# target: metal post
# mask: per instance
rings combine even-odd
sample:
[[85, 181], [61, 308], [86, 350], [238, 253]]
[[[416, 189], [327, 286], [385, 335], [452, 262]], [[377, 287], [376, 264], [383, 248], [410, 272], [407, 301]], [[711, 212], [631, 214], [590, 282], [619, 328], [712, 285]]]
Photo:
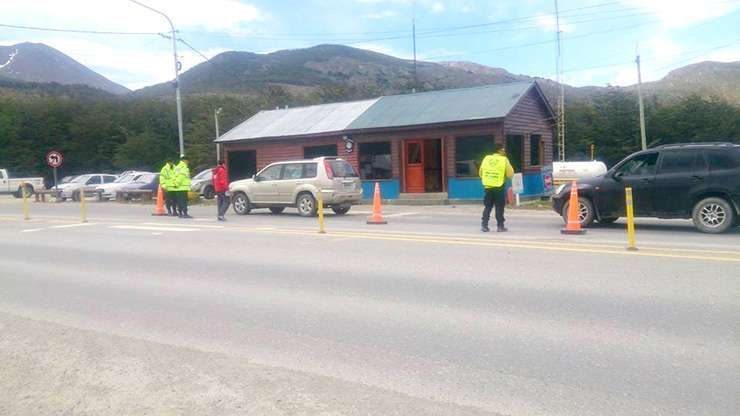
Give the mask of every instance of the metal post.
[[25, 182], [21, 184], [21, 190], [23, 201], [23, 206], [24, 220], [29, 220], [29, 204], [27, 192], [26, 184]]
[[643, 100], [641, 89], [641, 75], [640, 56], [638, 53], [636, 60], [638, 75], [638, 96], [639, 106], [640, 128], [641, 142], [642, 150], [647, 150], [647, 145], [645, 127], [644, 109]]
[[591, 159], [592, 161], [595, 160], [595, 145], [593, 144], [592, 143], [590, 147], [591, 151]]
[[414, 85], [412, 89], [412, 93], [417, 93], [418, 83], [417, 63], [416, 46], [416, 41], [415, 20], [415, 16], [412, 20], [412, 32], [413, 54], [413, 71]]
[[58, 186], [57, 171], [57, 167], [53, 168], [54, 186], [55, 194], [55, 198], [59, 199], [58, 198]]
[[[214, 111], [215, 126], [216, 132], [216, 139], [217, 141], [220, 137], [219, 126], [219, 121], [218, 116], [222, 110], [222, 108], [219, 108]], [[220, 143], [216, 142], [216, 156], [217, 162], [221, 160], [220, 151]]]
[[626, 187], [625, 190], [626, 207], [627, 215], [628, 237], [628, 241], [627, 250], [633, 251], [637, 250], [635, 239], [634, 219], [633, 200], [632, 187]]
[[142, 3], [136, 0], [128, 0], [162, 16], [167, 20], [171, 28], [171, 34], [173, 49], [173, 54], [175, 70], [175, 81], [176, 103], [177, 110], [178, 130], [179, 139], [180, 157], [185, 157], [184, 148], [183, 121], [182, 116], [181, 96], [179, 82], [179, 77], [180, 63], [177, 57], [177, 44], [176, 31], [174, 25], [169, 17], [164, 13]]
[[319, 233], [321, 234], [325, 234], [324, 219], [324, 211], [322, 191], [320, 188], [317, 193], [318, 203], [318, 209], [319, 229]]

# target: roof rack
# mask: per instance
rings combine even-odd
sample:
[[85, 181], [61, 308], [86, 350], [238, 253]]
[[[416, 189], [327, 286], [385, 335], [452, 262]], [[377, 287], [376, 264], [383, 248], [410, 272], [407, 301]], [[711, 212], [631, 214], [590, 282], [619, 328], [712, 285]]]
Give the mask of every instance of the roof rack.
[[699, 146], [735, 146], [737, 145], [730, 142], [693, 142], [691, 143], [681, 143], [667, 144], [653, 147], [652, 149], [678, 148], [684, 147]]

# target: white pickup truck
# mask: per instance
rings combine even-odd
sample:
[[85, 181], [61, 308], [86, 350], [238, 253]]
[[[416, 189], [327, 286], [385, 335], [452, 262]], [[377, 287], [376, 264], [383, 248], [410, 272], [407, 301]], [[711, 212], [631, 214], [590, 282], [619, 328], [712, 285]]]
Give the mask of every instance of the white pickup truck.
[[12, 194], [18, 198], [22, 197], [21, 191], [21, 187], [25, 182], [27, 192], [29, 195], [34, 193], [36, 189], [44, 189], [44, 179], [40, 177], [30, 178], [10, 178], [7, 169], [0, 169], [0, 194]]

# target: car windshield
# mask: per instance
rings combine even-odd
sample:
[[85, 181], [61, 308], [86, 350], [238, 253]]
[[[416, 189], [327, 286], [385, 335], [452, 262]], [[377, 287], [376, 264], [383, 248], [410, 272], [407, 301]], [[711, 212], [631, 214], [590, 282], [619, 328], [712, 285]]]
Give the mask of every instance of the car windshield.
[[83, 176], [79, 176], [70, 181], [70, 183], [84, 183], [91, 177], [87, 175], [81, 175]]
[[357, 177], [357, 175], [352, 167], [348, 162], [344, 160], [335, 159], [333, 160], [327, 160], [333, 172], [335, 177]]
[[149, 174], [147, 175], [142, 175], [138, 177], [135, 181], [137, 183], [149, 183], [153, 180], [154, 176], [153, 174]]
[[212, 177], [212, 172], [211, 170], [207, 170], [200, 173], [193, 178], [193, 180], [210, 179], [211, 175]]
[[127, 183], [132, 181], [135, 177], [135, 175], [129, 174], [127, 174], [116, 179], [113, 183]]

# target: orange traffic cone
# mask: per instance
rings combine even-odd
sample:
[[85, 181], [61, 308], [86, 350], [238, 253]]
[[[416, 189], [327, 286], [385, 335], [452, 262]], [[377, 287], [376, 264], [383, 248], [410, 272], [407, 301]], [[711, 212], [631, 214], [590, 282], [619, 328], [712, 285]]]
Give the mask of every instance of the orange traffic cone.
[[153, 213], [151, 214], [154, 216], [166, 216], [167, 214], [164, 205], [164, 192], [161, 186], [159, 186], [158, 191], [155, 209]]
[[573, 181], [571, 185], [570, 199], [569, 203], [567, 224], [565, 228], [561, 230], [561, 234], [576, 235], [581, 235], [587, 232], [581, 228], [579, 217], [580, 205], [577, 188], [577, 182]]
[[509, 187], [507, 191], [507, 201], [510, 206], [514, 204], [514, 197], [513, 188], [511, 187]]
[[373, 203], [373, 211], [372, 215], [368, 218], [367, 223], [368, 224], [378, 225], [387, 223], [382, 216], [381, 209], [381, 195], [379, 183], [376, 182], [375, 185]]

